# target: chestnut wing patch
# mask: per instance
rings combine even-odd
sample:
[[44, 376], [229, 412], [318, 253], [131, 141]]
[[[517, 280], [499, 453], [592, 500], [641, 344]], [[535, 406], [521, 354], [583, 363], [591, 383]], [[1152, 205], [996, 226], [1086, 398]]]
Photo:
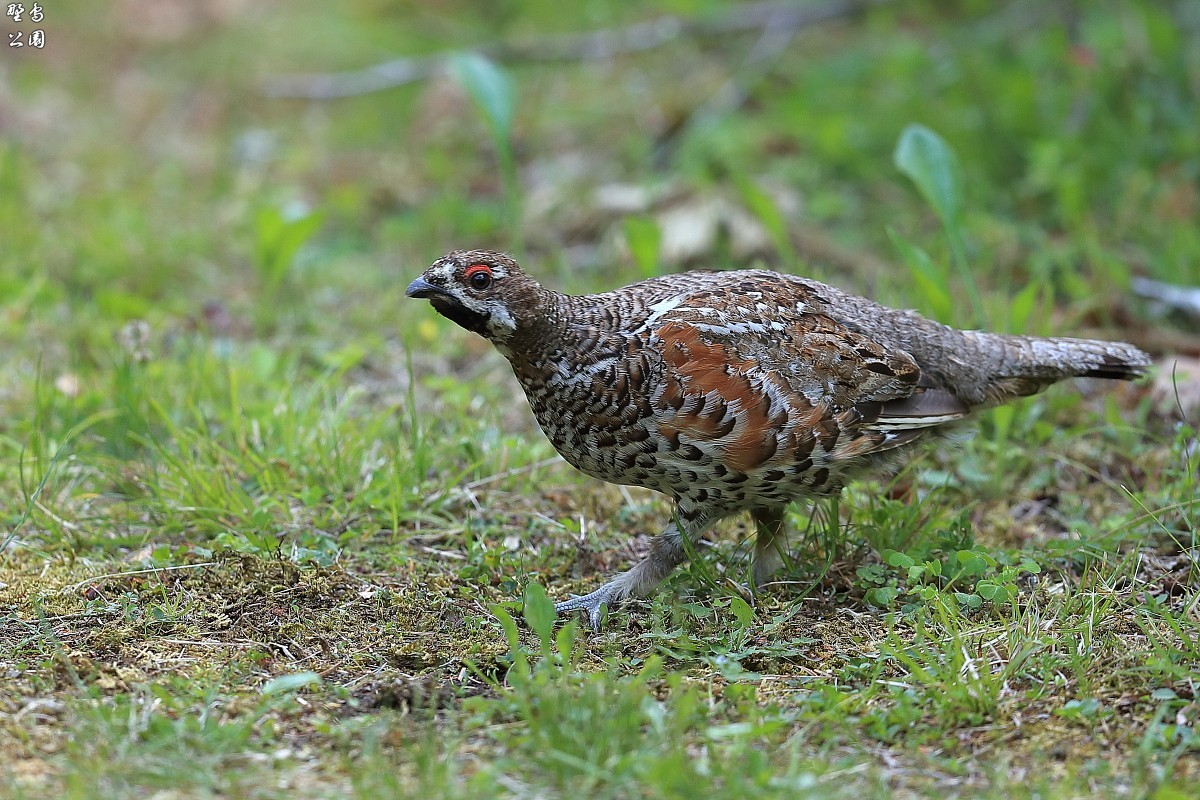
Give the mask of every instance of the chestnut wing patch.
[[745, 473], [762, 467], [799, 463], [811, 457], [823, 461], [851, 458], [912, 441], [917, 430], [965, 414], [967, 409], [951, 400], [929, 405], [937, 417], [922, 425], [920, 369], [908, 352], [892, 352], [819, 312], [802, 282], [785, 279], [770, 281], [759, 279], [697, 291], [660, 318], [653, 333], [663, 360], [663, 381], [653, 400], [660, 433], [670, 441], [692, 443], [718, 456], [726, 467]]
[[750, 361], [739, 358], [737, 352], [724, 344], [704, 337], [699, 329], [682, 322], [669, 322], [658, 329], [662, 344], [665, 373], [659, 397], [651, 401], [658, 411], [660, 434], [676, 442], [682, 437], [695, 443], [710, 444], [722, 454], [724, 463], [731, 469], [744, 473], [770, 460], [779, 448], [778, 434], [790, 419], [787, 400]]

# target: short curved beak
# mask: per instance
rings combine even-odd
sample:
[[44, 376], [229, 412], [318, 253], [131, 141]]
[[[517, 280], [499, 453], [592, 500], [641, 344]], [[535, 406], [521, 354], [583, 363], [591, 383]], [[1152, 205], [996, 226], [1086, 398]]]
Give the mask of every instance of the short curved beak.
[[405, 293], [407, 297], [414, 298], [426, 298], [440, 294], [447, 294], [444, 290], [432, 284], [418, 276], [407, 288]]

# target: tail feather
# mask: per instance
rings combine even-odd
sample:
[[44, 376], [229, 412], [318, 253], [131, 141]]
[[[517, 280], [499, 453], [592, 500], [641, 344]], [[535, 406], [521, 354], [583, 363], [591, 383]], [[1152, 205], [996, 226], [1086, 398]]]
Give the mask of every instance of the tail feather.
[[1115, 364], [1095, 368], [1083, 373], [1079, 377], [1119, 380], [1133, 380], [1145, 374], [1145, 368], [1141, 366], [1133, 366], [1126, 364]]
[[1012, 376], [1065, 378], [1074, 377], [1113, 377], [1121, 379], [1130, 379], [1140, 376], [1151, 363], [1149, 356], [1135, 346], [1126, 343], [1087, 339], [1065, 338], [1044, 338], [1020, 336], [1004, 336], [1006, 349], [1017, 348], [1022, 355], [1015, 363], [1016, 370]]
[[1010, 398], [1035, 393], [1055, 382], [1075, 377], [1132, 380], [1144, 375], [1151, 362], [1150, 357], [1140, 349], [1128, 343], [1076, 338], [1051, 338], [973, 333], [974, 336], [993, 338], [980, 350], [993, 356], [986, 393], [992, 402], [1002, 402]]

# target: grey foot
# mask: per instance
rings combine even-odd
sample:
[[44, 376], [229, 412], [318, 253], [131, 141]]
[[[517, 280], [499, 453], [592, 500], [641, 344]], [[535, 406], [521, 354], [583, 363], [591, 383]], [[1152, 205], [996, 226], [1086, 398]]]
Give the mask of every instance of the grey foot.
[[598, 589], [586, 595], [573, 595], [570, 599], [555, 604], [554, 608], [557, 614], [568, 613], [577, 610], [585, 611], [592, 629], [598, 631], [601, 626], [601, 621], [604, 608], [612, 602], [616, 593], [610, 584], [605, 584]]
[[591, 593], [581, 596], [575, 596], [554, 606], [557, 613], [585, 610], [592, 629], [599, 631], [603, 610], [606, 606], [615, 606], [630, 597], [646, 597], [687, 556], [680, 542], [682, 537], [673, 522], [667, 529], [652, 540], [649, 555], [629, 570], [614, 577]]

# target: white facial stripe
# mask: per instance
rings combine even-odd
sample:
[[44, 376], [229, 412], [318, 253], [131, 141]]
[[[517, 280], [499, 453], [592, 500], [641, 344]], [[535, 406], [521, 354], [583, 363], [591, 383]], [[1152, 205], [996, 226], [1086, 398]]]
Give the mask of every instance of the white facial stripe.
[[513, 333], [516, 327], [515, 321], [508, 309], [500, 303], [492, 303], [485, 306], [490, 314], [487, 324], [490, 333], [497, 339], [503, 340]]
[[452, 285], [454, 266], [451, 262], [439, 261], [433, 264], [427, 272], [431, 278], [436, 278], [438, 283], [443, 286], [448, 287]]

